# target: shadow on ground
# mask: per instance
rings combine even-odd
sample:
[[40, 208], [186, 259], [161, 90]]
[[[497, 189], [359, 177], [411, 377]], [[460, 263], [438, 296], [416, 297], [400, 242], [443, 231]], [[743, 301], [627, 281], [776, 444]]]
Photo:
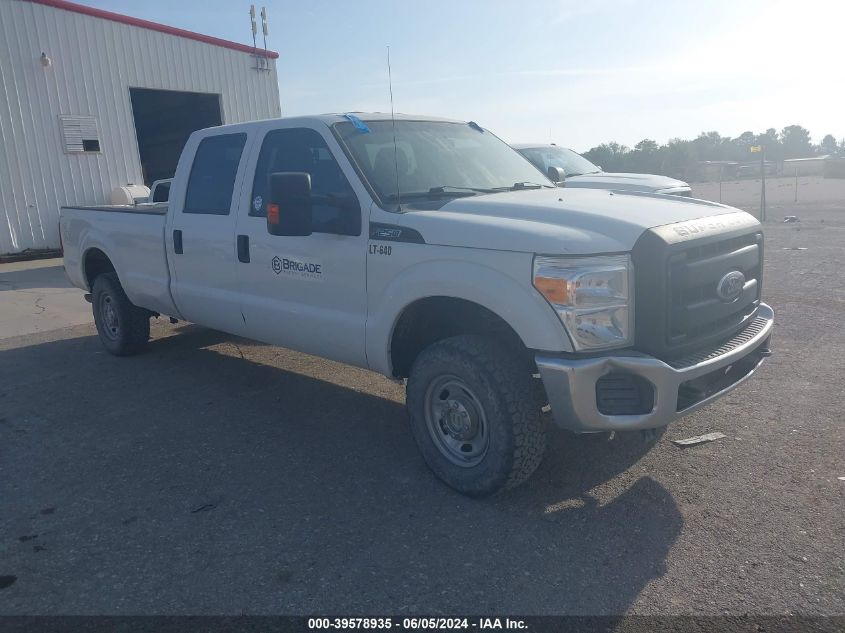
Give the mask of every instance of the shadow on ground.
[[0, 574], [17, 577], [0, 595], [4, 613], [542, 613], [623, 614], [650, 580], [663, 574], [664, 560], [683, 527], [680, 512], [668, 490], [649, 477], [639, 478], [611, 500], [600, 503], [590, 491], [628, 469], [642, 455], [643, 447], [635, 438], [620, 441], [553, 433], [545, 463], [528, 485], [488, 500], [470, 500], [441, 485], [426, 469], [410, 437], [400, 388], [370, 374], [267, 346], [258, 346], [190, 325], [151, 343], [148, 353], [125, 360], [106, 355], [86, 325], [79, 337], [0, 351], [0, 490], [3, 563]]
[[0, 291], [9, 290], [25, 290], [35, 288], [39, 289], [54, 288], [72, 288], [72, 285], [65, 275], [62, 264], [22, 270], [13, 270], [0, 272]]

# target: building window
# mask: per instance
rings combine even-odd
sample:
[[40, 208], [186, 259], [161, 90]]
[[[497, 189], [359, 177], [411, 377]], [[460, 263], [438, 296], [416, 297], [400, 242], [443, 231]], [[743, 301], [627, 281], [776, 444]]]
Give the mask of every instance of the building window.
[[64, 148], [65, 153], [99, 153], [101, 149], [96, 117], [80, 115], [60, 115], [59, 118]]

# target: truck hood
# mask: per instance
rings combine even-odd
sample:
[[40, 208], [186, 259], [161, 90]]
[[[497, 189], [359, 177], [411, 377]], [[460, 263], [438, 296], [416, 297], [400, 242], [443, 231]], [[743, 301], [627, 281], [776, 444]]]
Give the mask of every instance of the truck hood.
[[664, 176], [648, 174], [599, 172], [568, 177], [565, 181], [565, 187], [580, 187], [653, 192], [666, 189], [683, 188], [689, 188], [688, 184], [682, 181]]
[[417, 230], [428, 244], [551, 254], [586, 254], [630, 251], [641, 234], [648, 228], [723, 214], [742, 212], [726, 205], [684, 197], [636, 192], [624, 192], [582, 188], [548, 188], [484, 195], [454, 199], [436, 210], [406, 211], [397, 223]]

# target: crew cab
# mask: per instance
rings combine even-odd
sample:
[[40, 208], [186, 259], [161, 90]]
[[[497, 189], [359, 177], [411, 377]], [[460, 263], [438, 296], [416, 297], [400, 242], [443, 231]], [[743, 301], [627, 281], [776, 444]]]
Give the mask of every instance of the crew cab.
[[659, 175], [621, 172], [617, 173], [604, 171], [584, 157], [570, 149], [552, 144], [548, 145], [528, 144], [513, 144], [515, 148], [542, 172], [559, 183], [565, 182], [565, 187], [581, 187], [668, 194], [686, 196], [691, 196], [691, 188], [686, 182], [665, 176]]
[[180, 158], [167, 204], [147, 207], [64, 207], [60, 221], [67, 275], [75, 285], [88, 291], [99, 336], [108, 352], [125, 356], [141, 352], [149, 338], [151, 317], [167, 316], [372, 370], [406, 383], [411, 432], [430, 469], [448, 484], [465, 494], [484, 495], [521, 483], [536, 469], [545, 452], [548, 411], [558, 426], [577, 432], [621, 432], [658, 429], [714, 400], [748, 379], [768, 354], [774, 313], [761, 299], [763, 239], [760, 223], [748, 213], [716, 203], [648, 193], [558, 188], [511, 147], [476, 123], [412, 116], [341, 114], [267, 120], [200, 130], [191, 135]]

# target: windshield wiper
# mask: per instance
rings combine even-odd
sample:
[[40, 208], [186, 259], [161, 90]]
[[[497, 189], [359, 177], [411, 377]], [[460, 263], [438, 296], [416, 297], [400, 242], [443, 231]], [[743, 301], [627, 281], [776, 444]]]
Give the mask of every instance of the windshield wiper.
[[409, 192], [403, 192], [399, 194], [391, 194], [386, 198], [391, 201], [410, 199], [452, 197], [470, 197], [482, 193], [494, 193], [499, 189], [490, 189], [471, 187], [444, 185], [443, 186], [433, 187], [427, 191]]
[[446, 190], [469, 192], [476, 193], [493, 193], [497, 189], [462, 186], [442, 185], [444, 186], [433, 187], [429, 189], [429, 193], [438, 194], [448, 193]]
[[398, 194], [391, 194], [386, 197], [387, 201], [394, 201], [410, 199], [453, 197], [470, 197], [479, 194], [488, 194], [528, 189], [551, 188], [555, 187], [529, 181], [520, 181], [511, 186], [488, 188], [461, 186], [444, 185], [431, 188], [427, 191], [405, 192]]
[[554, 188], [554, 187], [550, 185], [546, 185], [530, 181], [522, 181], [514, 183], [511, 187], [500, 187], [496, 188], [496, 191], [513, 191], [529, 189]]

